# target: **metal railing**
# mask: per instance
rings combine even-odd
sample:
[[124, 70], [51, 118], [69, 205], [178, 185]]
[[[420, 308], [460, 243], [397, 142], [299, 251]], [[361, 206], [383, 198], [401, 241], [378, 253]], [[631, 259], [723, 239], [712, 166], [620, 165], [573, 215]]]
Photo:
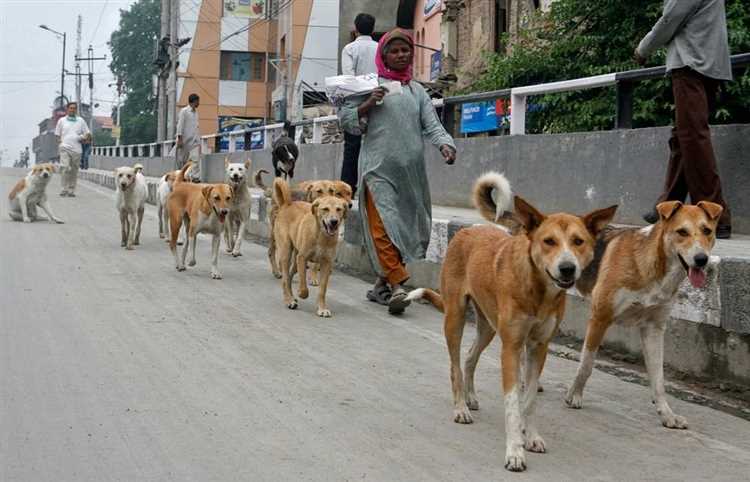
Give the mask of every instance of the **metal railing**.
[[[453, 96], [434, 100], [433, 105], [442, 108], [442, 121], [447, 131], [455, 133], [457, 107], [465, 103], [511, 99], [510, 135], [523, 135], [526, 131], [526, 109], [527, 99], [532, 96], [563, 92], [577, 91], [611, 86], [615, 86], [617, 96], [615, 122], [615, 129], [632, 129], [633, 109], [633, 95], [635, 87], [639, 82], [666, 76], [666, 66], [661, 66], [541, 84], [473, 94]], [[277, 133], [283, 129], [283, 124], [279, 123], [231, 132], [210, 134], [202, 137], [203, 153], [213, 152], [218, 138], [229, 137], [229, 152], [236, 152], [237, 137], [250, 135], [255, 132], [264, 132], [264, 148], [268, 148]], [[154, 157], [166, 155], [174, 144], [174, 140], [161, 143], [142, 144], [123, 146], [94, 147], [93, 153], [97, 155], [120, 157]], [[312, 143], [321, 143], [323, 138], [323, 130], [326, 123], [338, 121], [337, 116], [331, 115], [291, 123], [293, 129], [312, 125]], [[731, 56], [732, 67], [736, 70], [750, 65], [750, 52]], [[246, 142], [246, 150], [250, 149]]]

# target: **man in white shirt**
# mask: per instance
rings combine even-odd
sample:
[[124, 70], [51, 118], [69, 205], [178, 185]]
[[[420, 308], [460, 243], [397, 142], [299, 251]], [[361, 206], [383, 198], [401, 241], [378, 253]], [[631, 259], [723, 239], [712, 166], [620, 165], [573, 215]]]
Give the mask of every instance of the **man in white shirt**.
[[[378, 44], [371, 38], [375, 25], [375, 18], [369, 14], [361, 13], [354, 18], [356, 39], [344, 47], [341, 58], [342, 75], [361, 75], [377, 73], [375, 58]], [[358, 160], [362, 137], [344, 132], [344, 155], [341, 174], [341, 179], [352, 187], [353, 191], [356, 192], [358, 179]]]
[[176, 148], [175, 153], [178, 170], [189, 160], [193, 160], [193, 165], [189, 171], [194, 182], [200, 182], [200, 169], [201, 141], [199, 127], [199, 119], [197, 109], [200, 103], [199, 95], [193, 93], [188, 97], [189, 105], [180, 110], [178, 117]]
[[77, 183], [77, 176], [82, 153], [82, 143], [89, 142], [90, 134], [89, 128], [83, 119], [77, 115], [77, 102], [69, 102], [67, 105], [67, 116], [60, 118], [56, 126], [55, 131], [58, 141], [61, 170], [61, 182], [62, 188], [60, 196], [65, 197], [75, 197], [75, 191]]

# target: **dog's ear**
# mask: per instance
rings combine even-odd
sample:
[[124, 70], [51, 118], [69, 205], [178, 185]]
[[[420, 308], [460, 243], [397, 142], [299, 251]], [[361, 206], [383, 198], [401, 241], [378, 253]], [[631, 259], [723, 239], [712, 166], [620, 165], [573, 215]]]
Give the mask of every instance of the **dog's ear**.
[[312, 204], [311, 208], [312, 212], [313, 215], [317, 217], [319, 204], [320, 204], [320, 199], [316, 199]]
[[252, 163], [251, 159], [246, 159], [244, 163], [244, 165], [245, 169], [249, 171], [251, 168]]
[[227, 155], [225, 158], [225, 164], [224, 162], [225, 168], [225, 169], [229, 166], [230, 162], [229, 163], [229, 158]]
[[656, 206], [656, 210], [660, 216], [661, 220], [666, 221], [673, 217], [676, 212], [683, 206], [682, 202], [678, 201], [668, 201], [660, 203]]
[[204, 197], [207, 201], [210, 201], [210, 196], [213, 189], [213, 185], [209, 185], [202, 188], [202, 193]]
[[521, 197], [516, 195], [514, 198], [515, 211], [521, 223], [524, 227], [527, 233], [531, 233], [542, 224], [546, 217], [530, 204]]
[[609, 207], [593, 211], [582, 217], [583, 222], [590, 233], [595, 237], [611, 222], [618, 207], [617, 204]]
[[721, 205], [714, 203], [705, 201], [701, 201], [696, 204], [700, 208], [705, 212], [711, 221], [715, 221], [720, 217], [723, 212], [723, 208]]

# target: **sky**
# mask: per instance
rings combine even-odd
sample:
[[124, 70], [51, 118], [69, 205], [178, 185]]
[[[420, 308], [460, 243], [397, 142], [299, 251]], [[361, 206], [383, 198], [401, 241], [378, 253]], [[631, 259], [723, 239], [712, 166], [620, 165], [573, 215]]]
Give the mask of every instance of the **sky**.
[[[32, 140], [38, 133], [38, 123], [51, 115], [52, 104], [60, 88], [60, 75], [62, 55], [62, 40], [50, 32], [41, 29], [37, 26], [43, 23], [53, 29], [67, 34], [66, 69], [74, 72], [77, 18], [79, 14], [83, 16], [81, 42], [82, 56], [86, 56], [89, 43], [94, 46], [94, 57], [107, 56], [107, 60], [94, 63], [94, 102], [99, 104], [94, 115], [109, 115], [116, 100], [116, 90], [107, 86], [115, 81], [108, 67], [111, 54], [106, 43], [119, 23], [120, 10], [128, 8], [136, 0], [0, 0], [0, 149], [3, 165], [11, 165], [25, 145], [32, 149]], [[65, 96], [75, 97], [75, 77], [67, 77], [65, 83]], [[88, 81], [83, 78], [82, 98], [87, 104], [89, 98]], [[87, 66], [82, 64], [82, 71], [87, 73]]]

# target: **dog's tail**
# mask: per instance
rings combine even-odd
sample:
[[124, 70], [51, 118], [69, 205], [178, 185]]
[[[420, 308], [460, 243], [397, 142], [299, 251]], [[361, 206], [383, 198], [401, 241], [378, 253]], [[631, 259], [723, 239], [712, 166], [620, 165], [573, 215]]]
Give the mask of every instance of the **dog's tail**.
[[410, 301], [413, 301], [421, 299], [427, 300], [431, 304], [440, 312], [444, 313], [444, 304], [442, 296], [438, 293], [430, 289], [426, 288], [419, 288], [414, 290], [409, 293], [406, 299]]
[[136, 174], [141, 173], [142, 175], [144, 168], [144, 166], [140, 163], [136, 163], [133, 167], [135, 171]]
[[475, 182], [472, 193], [472, 202], [483, 218], [491, 222], [503, 225], [510, 228], [515, 228], [517, 224], [513, 216], [513, 198], [510, 183], [504, 175], [496, 172], [488, 172], [483, 175]]
[[186, 175], [192, 165], [192, 161], [188, 160], [185, 164], [180, 170], [175, 180], [174, 179], [174, 184], [183, 183], [186, 179]]
[[291, 205], [293, 200], [291, 191], [287, 182], [280, 178], [275, 178], [274, 180], [272, 197], [273, 201], [276, 205], [280, 207], [284, 206]]
[[267, 189], [267, 187], [264, 183], [262, 177], [263, 174], [269, 174], [269, 171], [268, 171], [264, 169], [260, 169], [255, 172], [254, 177], [254, 183], [256, 187], [263, 189]]

